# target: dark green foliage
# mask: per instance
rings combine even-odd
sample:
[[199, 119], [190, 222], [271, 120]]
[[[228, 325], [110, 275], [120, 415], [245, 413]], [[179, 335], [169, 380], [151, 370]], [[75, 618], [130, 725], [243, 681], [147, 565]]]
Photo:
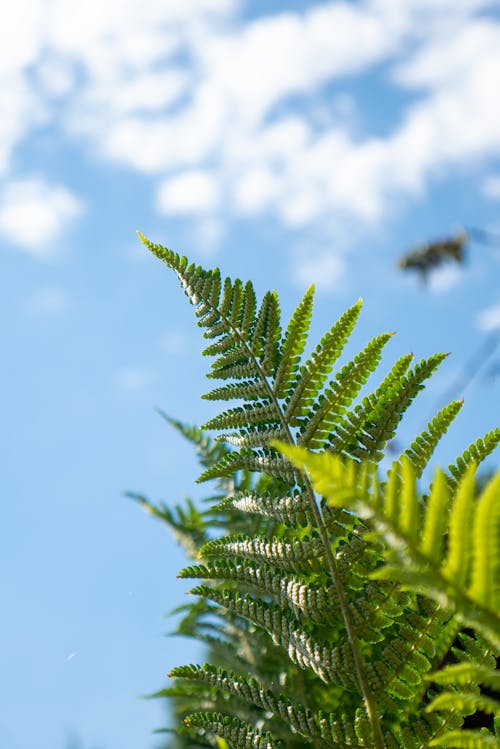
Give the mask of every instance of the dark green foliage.
[[[438, 472], [428, 498], [421, 496], [415, 483], [462, 404], [454, 401], [439, 412], [381, 481], [378, 466], [402, 416], [446, 355], [436, 354], [410, 368], [412, 355], [401, 357], [370, 395], [359, 396], [392, 334], [378, 335], [334, 375], [331, 369], [342, 353], [360, 313], [360, 301], [343, 314], [308, 357], [304, 357], [312, 311], [313, 289], [307, 291], [282, 335], [278, 296], [269, 291], [259, 305], [251, 283], [222, 279], [218, 270], [204, 270], [169, 250], [141, 239], [177, 275], [209, 343], [203, 354], [215, 357], [208, 377], [221, 382], [205, 396], [208, 400], [237, 401], [198, 430], [170, 421], [198, 450], [203, 471], [198, 481], [216, 480], [215, 495], [207, 509], [199, 510], [190, 502], [171, 511], [135, 497], [171, 527], [195, 563], [180, 572], [180, 577], [204, 581], [192, 588], [193, 601], [181, 608], [177, 632], [205, 642], [209, 664], [177, 667], [171, 672], [172, 686], [158, 693], [170, 699], [180, 730], [174, 741], [176, 747], [288, 747], [407, 749], [441, 746], [500, 747], [491, 725], [484, 735], [464, 728], [464, 719], [471, 711], [484, 710], [499, 715], [495, 698], [483, 690], [497, 687], [492, 660], [498, 646], [495, 607], [499, 602], [499, 505], [496, 479], [476, 500], [470, 467], [489, 455], [500, 439], [499, 429], [471, 445], [446, 476]], [[451, 657], [461, 662], [462, 670], [437, 669]], [[460, 634], [463, 627], [473, 628], [474, 635]], [[204, 430], [217, 430], [214, 440]]]

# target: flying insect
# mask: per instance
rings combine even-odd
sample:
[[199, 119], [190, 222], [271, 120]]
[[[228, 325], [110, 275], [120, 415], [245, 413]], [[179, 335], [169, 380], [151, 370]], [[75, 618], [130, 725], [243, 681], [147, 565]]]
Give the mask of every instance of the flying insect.
[[415, 270], [420, 273], [422, 280], [426, 282], [429, 273], [446, 263], [453, 262], [461, 264], [465, 261], [467, 246], [473, 241], [485, 244], [496, 244], [500, 243], [500, 237], [479, 229], [471, 228], [466, 228], [446, 238], [436, 240], [420, 246], [401, 257], [398, 262], [399, 267], [404, 271]]

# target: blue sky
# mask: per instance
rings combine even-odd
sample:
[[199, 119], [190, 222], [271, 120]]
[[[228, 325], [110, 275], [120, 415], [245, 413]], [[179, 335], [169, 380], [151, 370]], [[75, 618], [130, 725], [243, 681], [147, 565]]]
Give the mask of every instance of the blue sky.
[[[150, 733], [166, 721], [164, 706], [139, 697], [163, 686], [170, 667], [199, 657], [191, 644], [163, 638], [171, 625], [162, 615], [183, 600], [184, 585], [174, 578], [184, 559], [167, 532], [122, 496], [129, 489], [172, 503], [187, 495], [200, 496], [194, 457], [153, 411], [156, 406], [189, 422], [204, 422], [212, 410], [198, 397], [207, 389], [201, 339], [176, 280], [137, 242], [136, 229], [206, 265], [218, 264], [228, 276], [252, 277], [260, 294], [272, 286], [280, 292], [285, 318], [312, 281], [318, 289], [313, 335], [318, 336], [361, 295], [365, 308], [353, 340], [353, 351], [382, 330], [396, 330], [380, 371], [384, 373], [399, 354], [411, 350], [419, 358], [441, 350], [453, 352], [402, 426], [401, 445], [422, 429], [485, 338], [500, 330], [500, 248], [472, 245], [464, 268], [448, 266], [424, 285], [396, 270], [397, 257], [416, 243], [472, 225], [500, 233], [500, 3], [483, 0], [366, 0], [355, 2], [246, 2], [235, 0], [87, 0], [8, 0], [2, 7], [0, 71], [0, 244], [3, 366], [0, 371], [3, 425], [0, 441], [3, 511], [0, 551], [3, 574], [0, 664], [0, 745], [5, 749], [67, 749], [155, 749], [159, 740]], [[487, 376], [500, 351], [464, 391], [465, 407], [436, 458], [445, 463], [481, 434], [499, 424], [500, 379]]]

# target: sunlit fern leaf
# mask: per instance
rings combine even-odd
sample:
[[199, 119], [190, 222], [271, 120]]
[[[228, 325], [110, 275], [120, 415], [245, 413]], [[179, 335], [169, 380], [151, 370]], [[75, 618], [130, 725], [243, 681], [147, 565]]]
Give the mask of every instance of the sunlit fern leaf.
[[242, 492], [232, 496], [226, 497], [218, 507], [222, 512], [230, 506], [245, 513], [257, 514], [276, 519], [293, 529], [301, 526], [312, 525], [314, 521], [311, 516], [309, 500], [306, 494], [295, 493], [288, 496], [277, 497], [271, 494], [258, 494], [254, 492]]
[[444, 685], [450, 685], [467, 686], [471, 683], [487, 686], [492, 690], [500, 695], [500, 671], [488, 667], [477, 663], [467, 662], [453, 664], [431, 674], [428, 678], [437, 684]]
[[308, 414], [317, 396], [321, 390], [333, 365], [340, 355], [358, 319], [361, 307], [361, 299], [356, 304], [347, 310], [321, 340], [313, 354], [299, 370], [292, 385], [289, 389], [291, 394], [287, 397], [285, 417], [291, 426], [298, 426], [302, 417]]
[[[271, 599], [282, 608], [288, 608], [297, 618], [305, 614], [312, 622], [338, 624], [338, 599], [333, 586], [314, 585], [297, 576], [287, 575], [271, 566], [247, 561], [243, 564], [229, 559], [206, 565], [198, 565], [185, 568], [177, 576], [183, 579], [188, 578], [219, 580], [239, 583], [236, 589], [247, 587], [257, 592], [262, 596]], [[367, 601], [363, 599], [364, 606], [360, 605], [360, 631], [362, 633], [368, 607]], [[369, 627], [373, 627], [373, 622], [369, 622]], [[357, 613], [354, 605], [353, 614]]]
[[311, 409], [307, 417], [303, 419], [300, 431], [299, 443], [312, 449], [321, 447], [324, 443], [326, 438], [331, 431], [337, 419], [344, 414], [370, 375], [379, 363], [382, 350], [392, 334], [383, 334], [375, 338], [348, 364], [341, 369], [337, 376], [321, 395], [316, 403]]
[[250, 380], [241, 382], [233, 383], [217, 388], [202, 396], [205, 400], [230, 400], [234, 399], [251, 400], [257, 400], [266, 397], [268, 392], [264, 382], [256, 380]]
[[263, 375], [268, 376], [274, 374], [277, 362], [278, 354], [278, 348], [280, 337], [280, 312], [278, 298], [276, 292], [267, 292], [264, 297], [256, 319], [254, 328], [251, 335], [250, 347], [252, 355], [261, 362], [262, 371]]
[[306, 709], [299, 703], [292, 701], [283, 694], [275, 694], [272, 690], [261, 684], [257, 680], [207, 664], [203, 666], [186, 666], [173, 669], [170, 675], [177, 678], [200, 681], [235, 696], [246, 703], [255, 705], [263, 710], [269, 711], [283, 720], [288, 728], [315, 742], [319, 746], [335, 747], [335, 749], [342, 749], [342, 744], [338, 744], [329, 727], [336, 717], [331, 714], [316, 714], [310, 710]]
[[[442, 528], [442, 517], [437, 515], [443, 508], [446, 499], [436, 497], [438, 492], [445, 493], [444, 482], [435, 482], [434, 499], [425, 509], [431, 516], [423, 524], [409, 460], [404, 459], [402, 477], [393, 469], [384, 492], [378, 488], [376, 474], [367, 466], [346, 462], [330, 454], [312, 454], [302, 449], [281, 446], [285, 455], [295, 461], [299, 468], [307, 468], [318, 490], [334, 503], [354, 507], [361, 515], [371, 519], [377, 534], [387, 547], [385, 553], [387, 564], [372, 575], [378, 579], [393, 579], [405, 586], [435, 598], [444, 607], [453, 607], [456, 615], [465, 625], [473, 627], [500, 649], [500, 609], [498, 605], [498, 578], [500, 547], [498, 540], [500, 533], [500, 472], [489, 482], [476, 503], [474, 489], [474, 466], [469, 467], [452, 500], [449, 510], [447, 557], [441, 564], [437, 559], [441, 549], [440, 533], [430, 530], [434, 522]], [[403, 482], [405, 491], [395, 493], [394, 483], [399, 480]], [[429, 540], [434, 538], [434, 547]]]
[[[464, 714], [472, 714], [478, 711], [487, 714], [492, 714], [496, 719], [500, 719], [500, 699], [488, 695], [479, 690], [479, 684], [489, 688], [492, 694], [500, 695], [500, 672], [495, 667], [494, 658], [491, 666], [480, 663], [475, 663], [467, 661], [451, 665], [430, 675], [428, 678], [437, 684], [455, 687], [454, 691], [445, 691], [437, 695], [426, 708], [427, 712], [442, 711], [455, 711]], [[484, 733], [470, 732], [478, 738], [483, 738]]]
[[264, 562], [272, 560], [273, 564], [284, 568], [310, 570], [310, 565], [324, 557], [324, 547], [319, 538], [312, 537], [288, 541], [281, 539], [237, 536], [210, 540], [200, 549], [199, 554], [201, 558], [212, 558], [239, 557], [252, 560], [259, 560]]
[[[224, 738], [232, 749], [268, 749], [284, 749], [283, 745], [269, 733], [262, 734], [253, 726], [240, 720], [235, 717], [213, 712], [189, 714], [184, 720], [185, 725], [211, 735]], [[213, 746], [218, 746], [215, 741]]]
[[471, 730], [455, 730], [438, 736], [429, 743], [429, 746], [444, 747], [450, 747], [450, 749], [500, 749], [500, 739], [494, 735]]
[[[472, 533], [475, 505], [475, 474], [474, 467], [469, 466], [456, 490], [454, 498], [454, 509], [449, 518], [449, 528], [446, 559], [443, 571], [447, 578], [453, 580], [455, 584], [461, 587], [466, 587], [469, 575]], [[436, 524], [442, 521], [436, 514], [433, 506], [428, 509], [433, 510], [431, 518], [436, 517]], [[442, 501], [436, 501], [442, 511], [444, 510]], [[432, 550], [427, 546], [427, 553], [431, 556]], [[445, 493], [444, 486], [441, 491], [444, 497]]]
[[[457, 554], [464, 556], [460, 543], [455, 550], [453, 517], [459, 502], [453, 479], [436, 478], [428, 499], [420, 496], [414, 482], [458, 407], [443, 410], [410, 449], [413, 453], [395, 464], [387, 483], [380, 483], [374, 464], [381, 459], [387, 440], [392, 438], [402, 414], [444, 356], [437, 354], [409, 371], [411, 355], [400, 358], [376, 390], [351, 407], [381, 351], [363, 351], [326, 384], [359, 315], [360, 302], [345, 313], [322, 340], [306, 363], [302, 363], [312, 311], [312, 289], [307, 292], [281, 338], [279, 301], [275, 292], [266, 293], [258, 306], [252, 284], [222, 278], [218, 270], [208, 271], [145, 239], [150, 249], [177, 273], [208, 343], [204, 353], [215, 357], [209, 376], [222, 382], [206, 396], [208, 400], [237, 401], [235, 407], [211, 419], [207, 426], [227, 431], [206, 444], [201, 433], [190, 435], [201, 450], [204, 471], [200, 480], [218, 479], [216, 507], [201, 514], [208, 542], [193, 537], [193, 545], [205, 562], [180, 573], [207, 581], [193, 590], [201, 598], [178, 628], [208, 646], [210, 659], [236, 671], [255, 675], [260, 686], [285, 692], [289, 703], [326, 711], [318, 723], [325, 748], [425, 749], [434, 738], [460, 725], [460, 709], [447, 718], [424, 712], [430, 686], [423, 676], [441, 663], [461, 622], [468, 624], [461, 599], [443, 568], [464, 570], [465, 594], [496, 604], [499, 590], [485, 581], [498, 572], [498, 556], [487, 563], [476, 558], [479, 536], [494, 511], [486, 501], [481, 522], [475, 509], [456, 521], [460, 529], [466, 515], [471, 520], [468, 540], [473, 548], [457, 568]], [[276, 452], [275, 438], [289, 443], [299, 439], [314, 449], [327, 449], [356, 459], [340, 465], [334, 498], [342, 507], [332, 509], [312, 492], [307, 471]], [[192, 743], [232, 748], [229, 734], [233, 727], [232, 689], [215, 691], [208, 684], [184, 698], [195, 700], [188, 709], [196, 714], [211, 715], [222, 733], [202, 725]], [[256, 703], [238, 708], [237, 742], [256, 746], [267, 729], [275, 741], [283, 737], [271, 710]], [[492, 450], [495, 434], [465, 453], [455, 472]], [[308, 741], [319, 746], [311, 735], [291, 733], [284, 743], [287, 749], [301, 749]], [[474, 599], [469, 609], [479, 646], [482, 610]], [[328, 497], [332, 481], [322, 473], [315, 486]], [[307, 507], [287, 501], [307, 495]], [[488, 550], [494, 545], [494, 531], [489, 527]], [[189, 512], [178, 519], [189, 528]], [[463, 650], [469, 660], [473, 644]], [[375, 573], [391, 579], [372, 580]], [[372, 467], [358, 463], [367, 458]]]
[[377, 656], [367, 665], [367, 672], [374, 690], [375, 698], [381, 709], [397, 709], [401, 717], [414, 710], [414, 706], [424, 695], [428, 688], [422, 676], [429, 672], [436, 658], [438, 646], [441, 653], [446, 653], [454, 640], [458, 627], [455, 622], [448, 617], [442, 617], [443, 612], [436, 606], [435, 615], [430, 617], [423, 616], [415, 612], [412, 620], [411, 613], [407, 612], [388, 632], [381, 644]]
[[326, 683], [349, 686], [350, 689], [357, 689], [353, 666], [352, 654], [349, 645], [339, 648], [333, 648], [328, 643], [317, 640], [301, 627], [297, 619], [279, 607], [248, 595], [235, 594], [229, 590], [221, 590], [203, 585], [193, 588], [191, 593], [205, 597], [234, 612], [267, 631], [274, 643], [285, 650], [292, 661], [304, 669], [311, 669]]
[[484, 437], [478, 439], [468, 447], [455, 463], [448, 466], [450, 474], [450, 481], [454, 486], [461, 479], [471, 464], [478, 466], [481, 462], [493, 452], [500, 442], [500, 428], [497, 428], [485, 434]]
[[412, 464], [418, 478], [422, 473], [429, 461], [439, 441], [446, 432], [453, 421], [460, 411], [463, 405], [463, 401], [453, 401], [439, 411], [433, 419], [427, 424], [427, 429], [415, 438], [408, 449], [403, 453], [408, 457]]
[[486, 486], [481, 494], [475, 513], [473, 532], [473, 543], [472, 566], [469, 593], [474, 600], [479, 602], [486, 608], [494, 612], [500, 613], [500, 470], [496, 475]]
[[471, 715], [478, 711], [485, 713], [500, 715], [500, 702], [483, 694], [472, 691], [461, 690], [456, 692], [445, 692], [435, 697], [431, 705], [426, 709], [435, 711], [455, 709], [466, 715]]
[[282, 479], [292, 485], [295, 483], [295, 472], [291, 463], [273, 451], [268, 451], [264, 448], [260, 451], [247, 449], [227, 454], [223, 459], [209, 468], [201, 474], [197, 481], [199, 483], [215, 478], [232, 476], [236, 471], [245, 470], [259, 472], [263, 472], [269, 475]]
[[276, 440], [286, 439], [287, 435], [286, 431], [280, 426], [267, 426], [263, 429], [261, 425], [256, 425], [252, 424], [240, 428], [238, 432], [224, 433], [217, 435], [216, 440], [240, 448], [251, 448], [266, 447]]
[[277, 406], [274, 402], [264, 400], [257, 403], [247, 404], [230, 409], [219, 415], [209, 420], [202, 428], [210, 430], [243, 428], [249, 425], [257, 424], [260, 425], [267, 425], [275, 429], [280, 427], [280, 413]]
[[431, 746], [438, 735], [442, 737], [452, 732], [462, 724], [462, 717], [455, 714], [449, 714], [445, 721], [436, 715], [432, 714], [421, 714], [414, 712], [409, 714], [407, 719], [402, 721], [400, 725], [396, 727], [395, 733], [397, 737], [397, 746], [407, 749], [426, 749]]
[[360, 447], [353, 456], [359, 459], [380, 460], [382, 456], [381, 451], [389, 440], [393, 438], [397, 427], [403, 415], [418, 394], [423, 388], [427, 379], [432, 375], [447, 355], [439, 353], [417, 363], [411, 371], [403, 374], [399, 381], [394, 377], [387, 387], [384, 382], [375, 393], [374, 405], [366, 420], [363, 432], [360, 437]]
[[288, 395], [291, 385], [299, 369], [300, 358], [305, 348], [312, 314], [314, 287], [310, 286], [306, 293], [294, 312], [288, 326], [282, 341], [278, 365], [274, 381], [274, 392], [277, 398], [282, 398]]
[[407, 354], [398, 359], [379, 387], [372, 393], [362, 399], [361, 403], [357, 405], [349, 412], [340, 418], [335, 425], [333, 432], [329, 436], [330, 448], [335, 452], [353, 457], [359, 457], [368, 451], [374, 459], [382, 456], [378, 452], [385, 446], [386, 440], [393, 436], [393, 432], [388, 430], [386, 426], [382, 426], [382, 439], [377, 439], [369, 430], [375, 428], [380, 429], [380, 425], [375, 419], [375, 409], [380, 398], [382, 397], [399, 383], [407, 370], [413, 358], [413, 354]]

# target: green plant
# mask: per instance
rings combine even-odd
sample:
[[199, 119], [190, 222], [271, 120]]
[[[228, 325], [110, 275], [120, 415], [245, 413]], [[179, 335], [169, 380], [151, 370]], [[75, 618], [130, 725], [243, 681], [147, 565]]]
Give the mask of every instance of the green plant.
[[[223, 382], [204, 397], [238, 402], [199, 429], [172, 422], [197, 447], [204, 470], [198, 481], [215, 480], [218, 488], [207, 509], [199, 510], [191, 502], [172, 510], [138, 499], [171, 527], [197, 564], [184, 568], [179, 577], [204, 580], [191, 591], [196, 598], [182, 608], [178, 632], [206, 643], [210, 664], [179, 666], [172, 671], [173, 685], [157, 694], [171, 698], [181, 730], [173, 742], [180, 747], [363, 747], [414, 749], [430, 746], [500, 746], [493, 724], [480, 733], [463, 729], [466, 716], [486, 707], [499, 720], [497, 703], [479, 687], [497, 687], [494, 664], [498, 649], [498, 589], [499, 549], [498, 478], [486, 488], [476, 507], [471, 475], [474, 468], [500, 442], [500, 429], [471, 445], [446, 474], [436, 477], [429, 498], [419, 495], [415, 483], [462, 404], [456, 401], [443, 408], [394, 464], [386, 481], [380, 479], [377, 468], [404, 412], [445, 356], [439, 353], [411, 367], [412, 355], [401, 356], [373, 393], [357, 398], [392, 334], [378, 335], [330, 380], [329, 375], [359, 317], [360, 302], [346, 311], [304, 361], [314, 293], [308, 289], [282, 335], [277, 293], [269, 291], [258, 306], [252, 284], [222, 279], [218, 270], [206, 270], [141, 236], [151, 251], [176, 272], [209, 343], [204, 353], [216, 357], [208, 377]], [[473, 554], [464, 555], [463, 529], [475, 517]], [[493, 559], [480, 567], [476, 550], [486, 542]], [[452, 659], [461, 665], [447, 668], [429, 681], [430, 674]], [[445, 511], [449, 506], [463, 508], [451, 514], [448, 526]], [[447, 562], [441, 560], [443, 543], [448, 545]], [[222, 431], [213, 441], [204, 430]]]

